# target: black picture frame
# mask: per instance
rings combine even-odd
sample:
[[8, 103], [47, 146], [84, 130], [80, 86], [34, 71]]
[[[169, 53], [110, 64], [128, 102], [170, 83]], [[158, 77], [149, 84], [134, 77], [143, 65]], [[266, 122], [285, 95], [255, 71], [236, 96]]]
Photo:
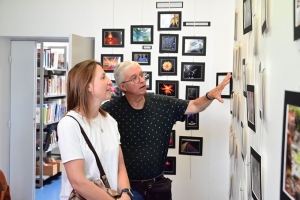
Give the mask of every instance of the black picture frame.
[[202, 156], [203, 142], [203, 137], [184, 136], [179, 136], [179, 154], [184, 155], [201, 156]]
[[253, 147], [250, 147], [250, 151], [251, 155], [250, 159], [251, 169], [251, 186], [252, 198], [255, 200], [262, 200], [262, 194], [261, 175], [261, 156], [255, 151]]
[[181, 81], [199, 81], [204, 82], [205, 80], [205, 63], [203, 62], [182, 62], [181, 65]]
[[131, 44], [153, 44], [153, 25], [131, 25], [131, 34], [130, 36]]
[[132, 61], [138, 62], [140, 66], [141, 65], [150, 65], [151, 63], [151, 52], [132, 52]]
[[243, 93], [244, 97], [248, 98], [247, 97], [247, 66], [245, 58], [242, 60], [242, 75], [243, 89]]
[[292, 170], [300, 167], [300, 163], [296, 160], [297, 156], [292, 155], [297, 155], [299, 147], [299, 142], [292, 137], [297, 134], [300, 130], [300, 93], [291, 91], [285, 91], [284, 95], [283, 116], [282, 139], [282, 144], [281, 169], [280, 194], [280, 200], [292, 200], [297, 199], [293, 193], [288, 188], [295, 187], [299, 187], [299, 178], [292, 174]]
[[300, 2], [299, 2], [296, 0], [294, 0], [294, 27], [293, 25], [294, 29], [294, 41], [299, 39], [300, 37]]
[[255, 132], [256, 132], [255, 123], [255, 96], [254, 89], [255, 89], [254, 85], [247, 85], [247, 116], [248, 124], [249, 128], [250, 128]]
[[150, 71], [143, 71], [145, 76], [146, 86], [146, 90], [152, 90], [152, 72]]
[[206, 37], [198, 36], [183, 36], [182, 39], [182, 55], [193, 56], [206, 56]]
[[170, 136], [169, 144], [169, 148], [175, 148], [176, 140], [176, 131], [174, 130], [172, 130]]
[[158, 75], [161, 76], [165, 75], [170, 76], [176, 76], [177, 74], [177, 57], [158, 57]]
[[[222, 91], [221, 96], [221, 98], [231, 98], [232, 86], [232, 78], [230, 78], [230, 83], [229, 81], [228, 85], [226, 85]], [[216, 74], [216, 86], [218, 86], [223, 80], [227, 75], [227, 72], [219, 72], [217, 73]]]
[[244, 161], [246, 153], [245, 150], [245, 145], [246, 147], [245, 142], [245, 136], [244, 125], [242, 121], [241, 122], [241, 156], [243, 160]]
[[125, 30], [123, 29], [102, 29], [102, 47], [110, 47], [114, 48], [115, 47], [124, 47], [125, 39], [124, 41]]
[[166, 80], [156, 80], [156, 94], [158, 94], [173, 97], [178, 98], [179, 82], [180, 81]]
[[123, 62], [123, 54], [101, 54], [101, 61], [102, 67], [105, 72], [113, 72], [115, 68], [119, 64], [122, 62]]
[[111, 91], [110, 93], [112, 98], [121, 97], [123, 94], [122, 90], [117, 86], [119, 85], [117, 85], [115, 80], [111, 80], [112, 82]]
[[166, 160], [165, 160], [163, 173], [165, 174], [172, 175], [176, 175], [176, 157], [174, 156], [167, 156]]
[[160, 37], [159, 48], [159, 53], [178, 53], [178, 52], [179, 34], [160, 34], [159, 37]]
[[162, 11], [158, 12], [158, 18], [157, 25], [158, 31], [176, 31], [181, 30], [182, 22], [182, 15], [181, 11]]
[[185, 121], [185, 130], [199, 130], [199, 113], [195, 113], [197, 114], [187, 114]]
[[200, 86], [196, 86], [188, 85], [186, 87], [186, 96], [185, 94], [186, 100], [193, 100], [199, 98], [200, 90]]
[[243, 0], [243, 33], [244, 35], [251, 31], [252, 31], [252, 0]]

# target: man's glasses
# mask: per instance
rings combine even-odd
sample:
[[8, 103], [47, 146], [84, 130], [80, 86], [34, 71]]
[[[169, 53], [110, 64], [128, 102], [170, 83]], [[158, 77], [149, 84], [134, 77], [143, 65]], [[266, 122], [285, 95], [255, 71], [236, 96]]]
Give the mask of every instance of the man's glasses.
[[122, 83], [126, 83], [132, 81], [134, 83], [140, 83], [140, 79], [143, 78], [144, 80], [147, 75], [145, 72], [141, 72], [139, 75], [135, 75], [131, 76], [131, 79], [127, 81], [123, 81]]

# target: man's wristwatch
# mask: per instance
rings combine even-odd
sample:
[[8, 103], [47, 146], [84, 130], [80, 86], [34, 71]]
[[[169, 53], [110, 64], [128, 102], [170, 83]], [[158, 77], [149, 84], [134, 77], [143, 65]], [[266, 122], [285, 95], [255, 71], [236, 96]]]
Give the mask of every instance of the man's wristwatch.
[[133, 194], [130, 189], [126, 188], [125, 188], [121, 190], [121, 197], [123, 193], [127, 193], [131, 199], [132, 199], [134, 195]]

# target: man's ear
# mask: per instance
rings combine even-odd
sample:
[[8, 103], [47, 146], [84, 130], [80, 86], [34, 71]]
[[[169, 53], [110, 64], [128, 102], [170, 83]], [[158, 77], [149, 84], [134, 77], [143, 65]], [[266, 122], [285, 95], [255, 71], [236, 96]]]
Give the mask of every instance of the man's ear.
[[122, 84], [119, 84], [119, 88], [123, 91], [126, 91], [126, 86], [125, 88], [124, 84], [120, 83]]

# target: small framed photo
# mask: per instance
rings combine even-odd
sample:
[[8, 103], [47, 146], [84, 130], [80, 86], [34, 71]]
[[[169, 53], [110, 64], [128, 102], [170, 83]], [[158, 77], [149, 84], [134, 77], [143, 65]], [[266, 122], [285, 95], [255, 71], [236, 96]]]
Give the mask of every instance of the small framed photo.
[[300, 1], [298, 0], [294, 0], [294, 40], [298, 40], [300, 37]]
[[262, 195], [261, 176], [261, 157], [251, 146], [251, 155], [250, 159], [251, 167], [251, 184], [252, 198], [255, 200], [262, 200]]
[[241, 156], [244, 162], [246, 152], [245, 149], [246, 145], [245, 144], [245, 136], [244, 125], [242, 121], [241, 122]]
[[247, 97], [247, 65], [245, 59], [245, 57], [242, 61], [242, 75], [243, 93], [244, 97], [248, 98]]
[[152, 72], [150, 71], [144, 71], [145, 78], [146, 82], [146, 90], [152, 90]]
[[171, 156], [167, 156], [166, 160], [165, 160], [163, 173], [165, 174], [172, 175], [176, 175], [176, 157]]
[[102, 47], [124, 47], [124, 29], [102, 29]]
[[182, 48], [182, 55], [195, 56], [205, 56], [206, 54], [206, 37], [194, 36], [196, 37], [183, 37], [182, 40], [183, 43]]
[[179, 154], [186, 155], [202, 156], [203, 141], [203, 137], [199, 137], [185, 136], [179, 136]]
[[123, 54], [101, 54], [101, 63], [104, 71], [107, 72], [113, 72], [114, 70], [117, 66], [119, 64], [123, 61]]
[[255, 132], [255, 101], [254, 89], [254, 85], [247, 85], [247, 112], [248, 126]]
[[182, 19], [181, 21], [182, 16], [181, 11], [161, 11], [163, 12], [158, 12], [158, 31], [166, 30], [168, 31], [172, 31], [181, 30]]
[[110, 93], [112, 98], [119, 97], [123, 95], [122, 90], [117, 86], [119, 85], [117, 85], [115, 80], [111, 80], [112, 82], [111, 92]]
[[156, 94], [164, 95], [172, 97], [178, 98], [178, 95], [179, 81], [170, 81], [160, 80], [156, 80]]
[[169, 148], [175, 148], [175, 142], [176, 142], [175, 138], [176, 134], [175, 136], [175, 130], [172, 130], [170, 136], [169, 144]]
[[177, 57], [158, 57], [158, 75], [161, 76], [165, 75], [170, 76], [176, 76], [177, 74]]
[[199, 113], [195, 113], [197, 114], [187, 114], [185, 122], [185, 130], [199, 130]]
[[[232, 86], [232, 78], [230, 78], [230, 80], [229, 84], [226, 85], [223, 89], [221, 95], [222, 98], [231, 98]], [[227, 73], [225, 72], [218, 72], [220, 73], [216, 73], [216, 86], [218, 86], [223, 80], [226, 77]]]
[[199, 86], [193, 86], [187, 85], [186, 88], [186, 100], [193, 100], [199, 98], [200, 88]]
[[243, 0], [243, 33], [244, 35], [251, 31], [252, 31], [252, 0]]
[[132, 25], [131, 28], [131, 44], [153, 44], [153, 25]]
[[204, 83], [205, 77], [205, 63], [201, 62], [182, 62], [181, 65], [181, 81], [203, 81]]
[[176, 34], [160, 34], [159, 51], [159, 53], [178, 53], [178, 36], [180, 35]]
[[132, 60], [139, 63], [141, 65], [150, 65], [151, 61], [151, 52], [132, 52]]

